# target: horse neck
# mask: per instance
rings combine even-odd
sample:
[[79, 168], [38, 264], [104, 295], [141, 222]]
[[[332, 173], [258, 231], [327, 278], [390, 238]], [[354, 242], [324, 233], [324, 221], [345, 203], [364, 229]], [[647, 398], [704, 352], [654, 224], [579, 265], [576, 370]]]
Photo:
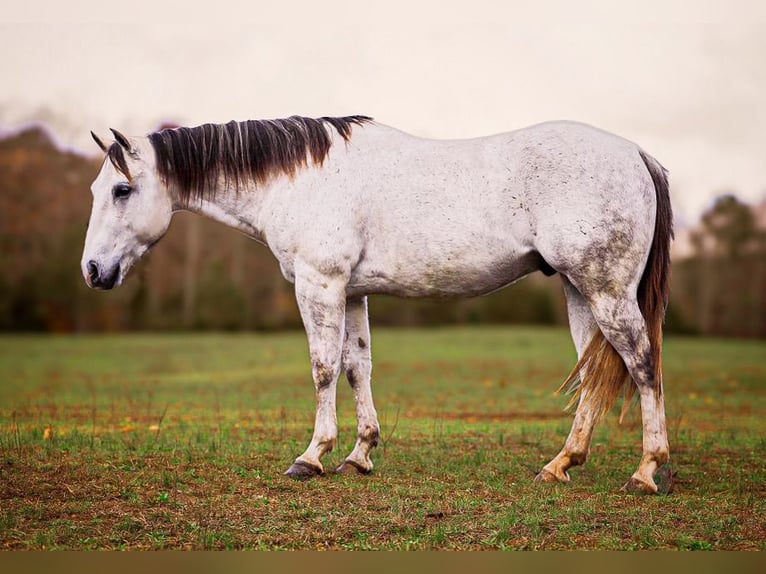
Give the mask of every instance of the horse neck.
[[[217, 189], [208, 195], [208, 199], [194, 200], [179, 208], [205, 216], [238, 230], [265, 244], [264, 227], [269, 224], [269, 213], [281, 211], [290, 205], [301, 205], [301, 200], [295, 199], [304, 191], [328, 185], [328, 177], [319, 173], [347, 172], [345, 168], [373, 149], [390, 140], [394, 140], [396, 145], [413, 137], [397, 130], [371, 123], [353, 134], [356, 152], [351, 155], [345, 143], [335, 132], [330, 132], [334, 145], [322, 164], [316, 164], [309, 159], [306, 164], [298, 167], [294, 174], [276, 174], [269, 182], [243, 185], [238, 191], [227, 185], [223, 177], [219, 180]], [[345, 175], [346, 179], [354, 177], [353, 170]]]
[[260, 218], [262, 206], [269, 191], [268, 186], [258, 186], [258, 188], [247, 184], [237, 191], [219, 181], [219, 188], [206, 199], [192, 200], [178, 209], [187, 211], [207, 217], [239, 231], [257, 240], [263, 240], [263, 234], [258, 222]]

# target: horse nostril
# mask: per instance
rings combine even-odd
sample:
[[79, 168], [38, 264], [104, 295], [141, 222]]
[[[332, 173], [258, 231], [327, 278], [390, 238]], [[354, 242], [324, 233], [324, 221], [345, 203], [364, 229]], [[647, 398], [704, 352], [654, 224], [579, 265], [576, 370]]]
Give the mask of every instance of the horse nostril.
[[95, 262], [92, 260], [87, 263], [87, 269], [90, 281], [94, 284], [98, 280], [99, 274], [98, 268]]

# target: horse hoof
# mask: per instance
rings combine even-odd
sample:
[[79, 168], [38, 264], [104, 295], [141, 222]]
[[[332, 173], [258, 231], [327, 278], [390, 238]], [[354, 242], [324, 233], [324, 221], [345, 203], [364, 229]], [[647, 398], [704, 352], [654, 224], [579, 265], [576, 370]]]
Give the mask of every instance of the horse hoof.
[[537, 475], [534, 480], [535, 482], [554, 483], [563, 483], [567, 482], [557, 477], [556, 475], [545, 469], [543, 469]]
[[635, 477], [631, 477], [627, 483], [621, 488], [621, 491], [626, 493], [638, 495], [650, 495], [657, 494], [657, 486], [643, 481]]
[[304, 461], [296, 461], [284, 474], [295, 480], [307, 480], [323, 474], [322, 469]]
[[336, 473], [343, 474], [368, 475], [373, 471], [371, 469], [367, 469], [363, 467], [359, 464], [355, 462], [350, 460], [345, 460], [335, 471]]

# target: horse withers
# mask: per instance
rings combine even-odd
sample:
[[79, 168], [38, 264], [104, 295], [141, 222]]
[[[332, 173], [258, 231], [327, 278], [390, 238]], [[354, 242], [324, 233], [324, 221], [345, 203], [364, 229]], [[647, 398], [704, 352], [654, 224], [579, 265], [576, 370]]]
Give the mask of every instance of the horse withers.
[[569, 482], [568, 468], [586, 462], [595, 423], [615, 402], [620, 393], [639, 393], [643, 425], [643, 458], [624, 489], [636, 492], [657, 493], [654, 473], [669, 458], [661, 369], [662, 323], [667, 302], [672, 216], [666, 171], [634, 143], [589, 126], [572, 122], [551, 122], [484, 138], [442, 141], [418, 138], [361, 116], [313, 119], [295, 116], [287, 119], [250, 121], [163, 130], [132, 139], [113, 130], [115, 141], [108, 146], [93, 136], [107, 156], [92, 187], [93, 204], [82, 261], [82, 272], [89, 286], [108, 290], [121, 284], [131, 267], [166, 233], [174, 211], [186, 210], [205, 215], [243, 232], [272, 250], [286, 279], [292, 282], [308, 338], [317, 406], [312, 442], [285, 473], [299, 479], [323, 474], [322, 458], [337, 442], [336, 385], [342, 370], [353, 388], [358, 421], [357, 444], [337, 471], [368, 473], [374, 468], [370, 455], [379, 438], [379, 425], [371, 390], [371, 349], [366, 296], [388, 294], [409, 297], [472, 297], [493, 292], [537, 270], [562, 276], [571, 330], [579, 359], [565, 385], [575, 391], [576, 412], [572, 429], [561, 452], [540, 470], [537, 481]]

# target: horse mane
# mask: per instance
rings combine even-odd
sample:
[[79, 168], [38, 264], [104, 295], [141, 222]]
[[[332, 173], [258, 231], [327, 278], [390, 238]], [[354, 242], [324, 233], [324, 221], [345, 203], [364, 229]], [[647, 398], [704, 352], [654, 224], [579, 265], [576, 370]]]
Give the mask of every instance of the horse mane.
[[[334, 128], [344, 141], [350, 140], [353, 126], [371, 122], [372, 118], [361, 115], [312, 118], [293, 116], [285, 119], [234, 121], [224, 124], [206, 124], [195, 127], [168, 128], [149, 134], [148, 138], [156, 154], [157, 168], [161, 179], [177, 196], [183, 204], [213, 198], [220, 177], [237, 191], [246, 183], [263, 184], [281, 173], [292, 177], [298, 169], [307, 166], [309, 155], [314, 165], [321, 165], [326, 157], [332, 144], [329, 128]], [[118, 144], [113, 144], [106, 153], [115, 167], [130, 177], [122, 150]]]

